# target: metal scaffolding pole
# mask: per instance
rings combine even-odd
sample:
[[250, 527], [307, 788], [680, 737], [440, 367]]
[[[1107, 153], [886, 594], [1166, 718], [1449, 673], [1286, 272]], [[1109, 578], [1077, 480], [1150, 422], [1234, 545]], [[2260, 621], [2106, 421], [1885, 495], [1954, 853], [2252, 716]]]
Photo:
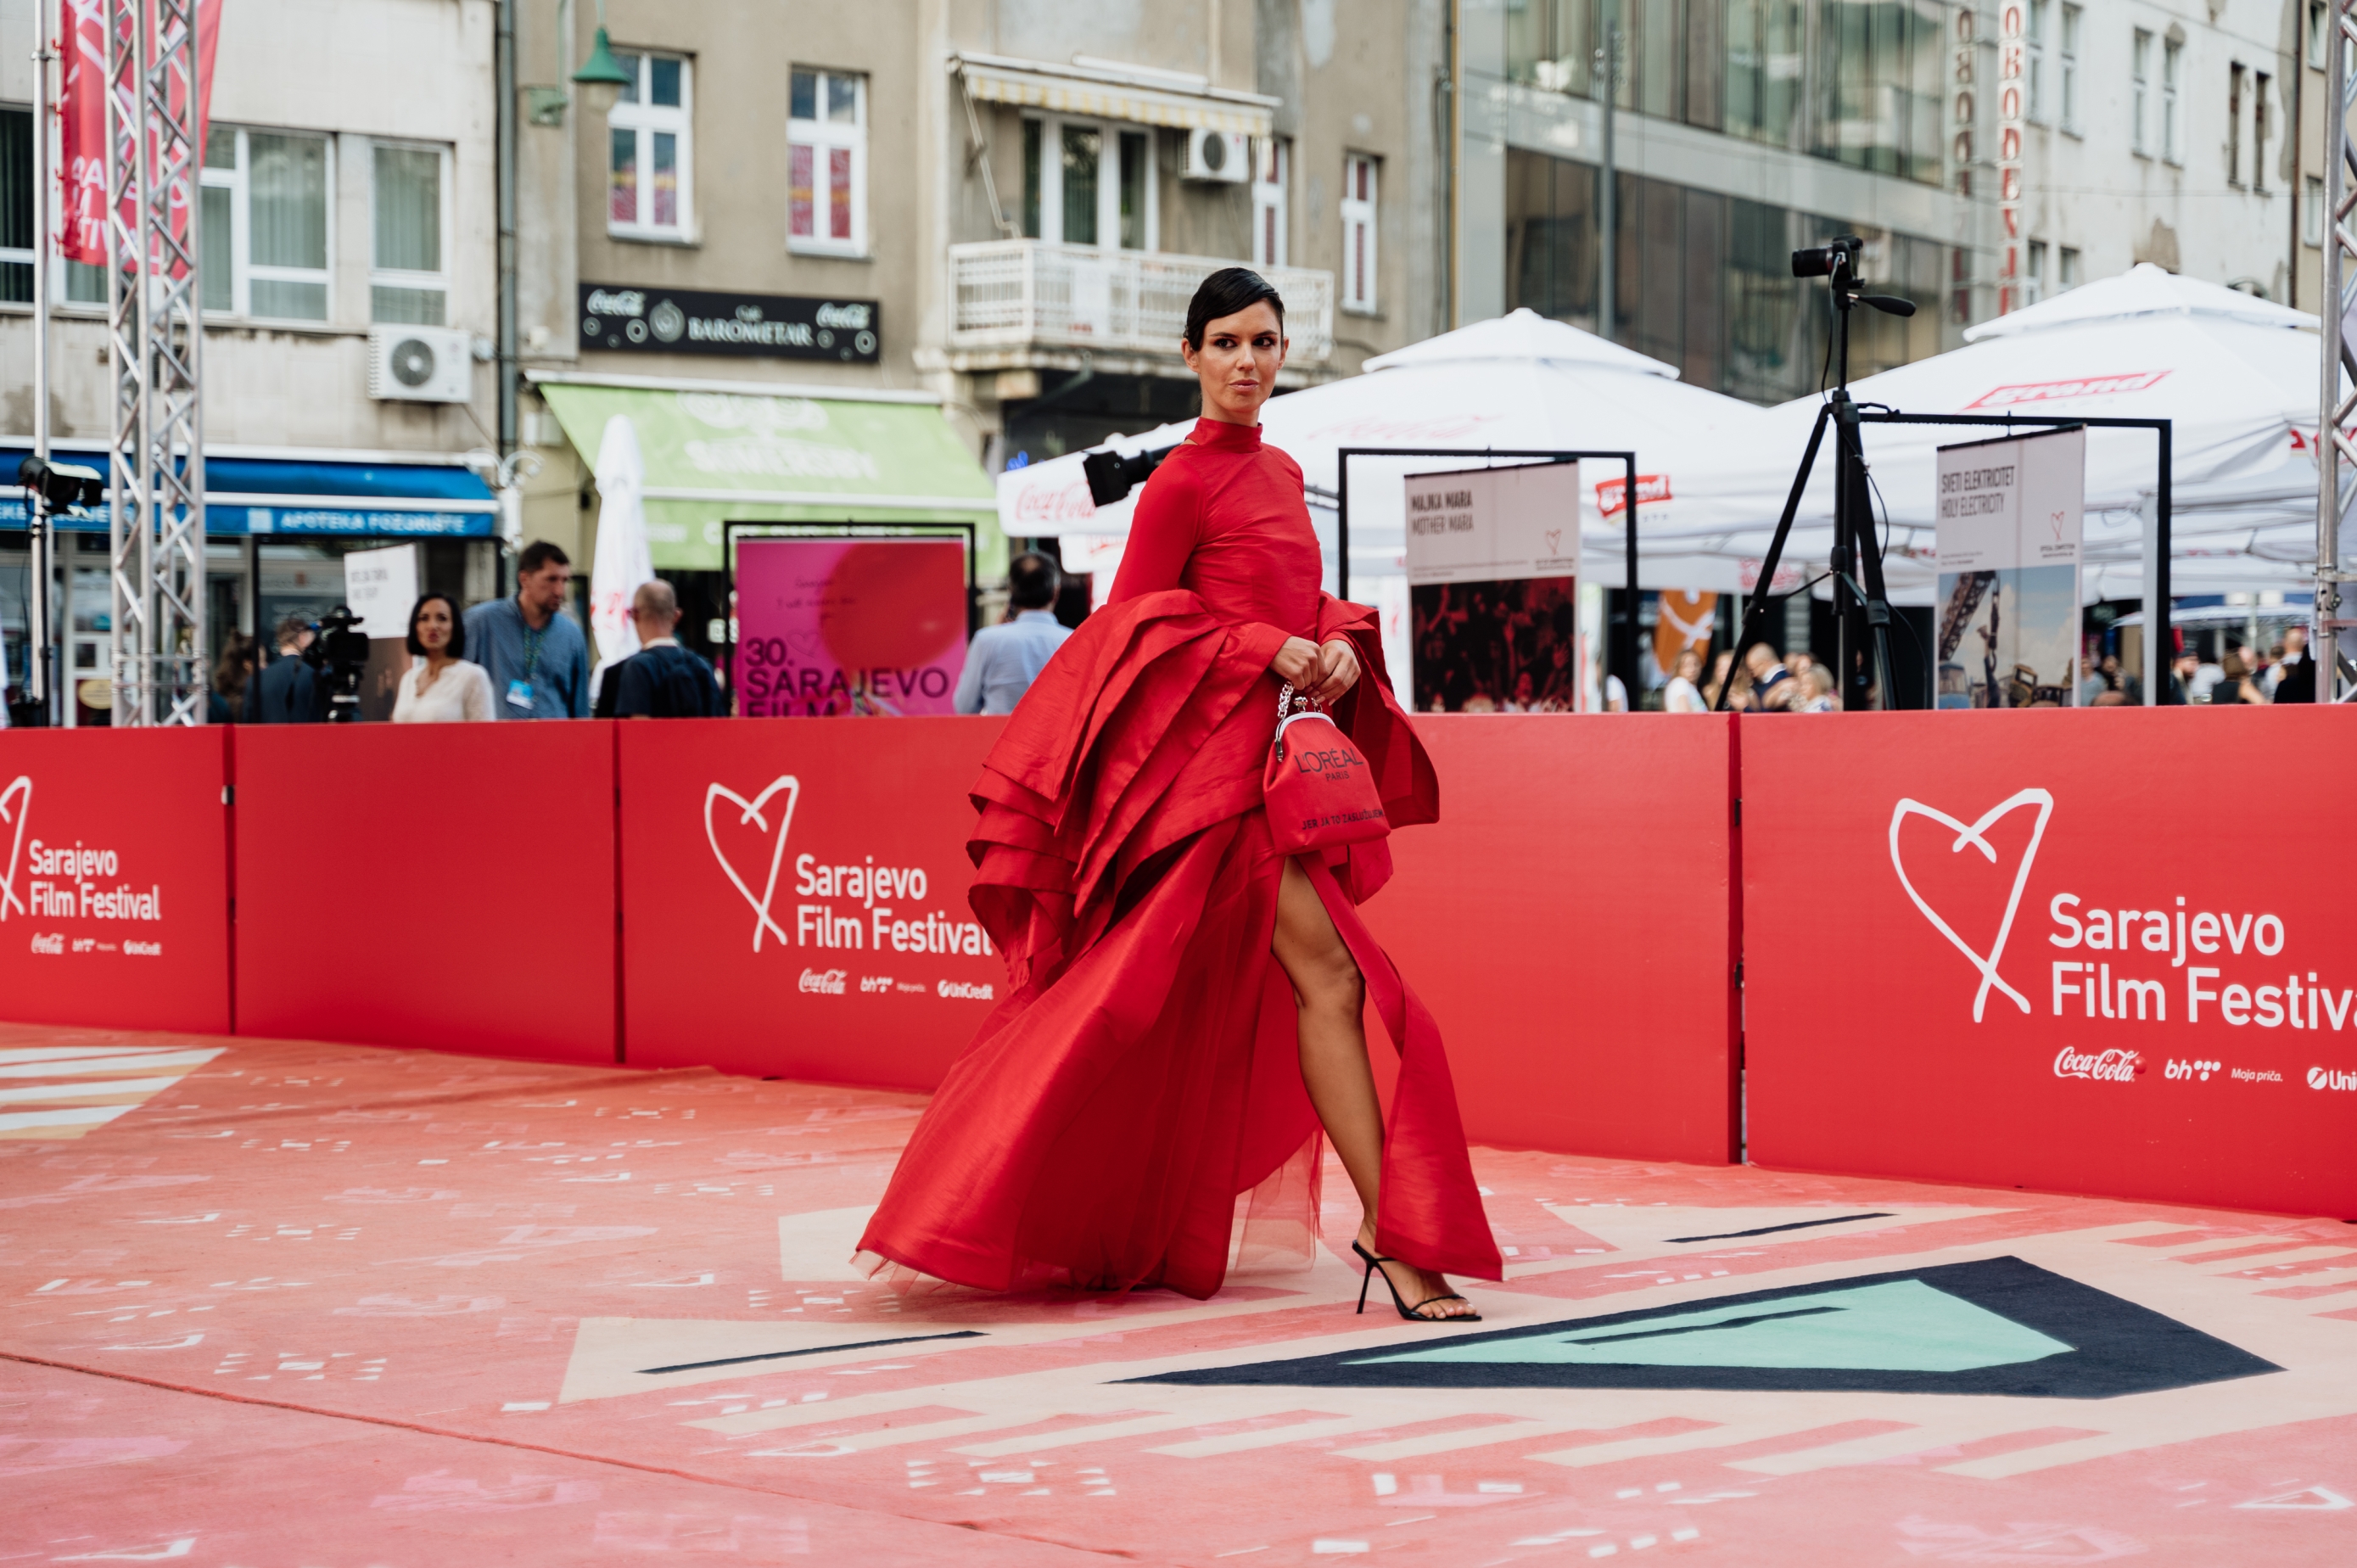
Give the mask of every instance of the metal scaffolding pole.
[[198, 0], [106, 0], [106, 120], [110, 346], [114, 391], [110, 456], [113, 723], [117, 725], [193, 725], [206, 721], [204, 540], [200, 288]]
[[2357, 494], [2357, 449], [2348, 435], [2352, 414], [2357, 413], [2357, 347], [2349, 340], [2348, 313], [2357, 302], [2357, 275], [2347, 263], [2357, 257], [2357, 234], [2352, 231], [2352, 209], [2357, 209], [2357, 143], [2353, 143], [2349, 118], [2357, 84], [2351, 72], [2350, 51], [2357, 47], [2357, 0], [2333, 0], [2334, 46], [2329, 49], [2329, 88], [2324, 103], [2325, 184], [2331, 231], [2323, 249], [2320, 294], [2320, 425], [2317, 450], [2319, 466], [2317, 561], [2311, 650], [2318, 672], [2317, 702], [2335, 702], [2341, 696], [2340, 638], [2357, 625], [2343, 615], [2340, 530]]

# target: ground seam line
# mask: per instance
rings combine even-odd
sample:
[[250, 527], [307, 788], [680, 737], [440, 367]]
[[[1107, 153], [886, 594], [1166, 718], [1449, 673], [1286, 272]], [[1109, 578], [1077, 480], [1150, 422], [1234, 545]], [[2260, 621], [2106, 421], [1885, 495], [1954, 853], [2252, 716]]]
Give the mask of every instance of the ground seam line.
[[[22, 1352], [0, 1349], [0, 1360], [14, 1361], [161, 1389], [188, 1395], [362, 1423], [530, 1452], [668, 1477], [862, 1513], [880, 1513], [884, 1511], [684, 1470], [513, 1439], [431, 1426], [422, 1423], [321, 1408], [225, 1391], [207, 1389], [131, 1373], [101, 1369]], [[1012, 1540], [1028, 1540], [1071, 1551], [1126, 1559], [1127, 1553], [1104, 1552], [1026, 1535], [893, 1513], [886, 1516], [948, 1529], [963, 1529]]]

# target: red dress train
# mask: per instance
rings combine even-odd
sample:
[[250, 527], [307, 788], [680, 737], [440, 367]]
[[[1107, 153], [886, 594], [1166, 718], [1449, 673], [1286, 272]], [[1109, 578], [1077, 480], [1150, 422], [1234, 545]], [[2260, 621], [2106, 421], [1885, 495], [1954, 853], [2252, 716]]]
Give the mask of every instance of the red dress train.
[[[1437, 781], [1428, 759], [1389, 691], [1373, 611], [1322, 594], [1320, 560], [1296, 465], [1251, 428], [1206, 420], [1158, 470], [1141, 497], [1112, 600], [1061, 648], [1013, 714], [977, 785], [973, 908], [1009, 960], [1011, 993], [951, 1069], [910, 1139], [861, 1249], [928, 1275], [987, 1290], [1056, 1283], [1110, 1291], [1156, 1283], [1200, 1298], [1218, 1290], [1242, 1234], [1309, 1253], [1317, 1229], [1318, 1126], [1299, 1074], [1295, 998], [1270, 950], [1282, 862], [1272, 849], [1262, 803], [1262, 772], [1280, 685], [1269, 664], [1288, 636], [1351, 641], [1364, 673], [1335, 717], [1374, 766], [1394, 828], [1437, 819]], [[1389, 856], [1379, 841], [1307, 866], [1402, 1058], [1382, 1165], [1377, 1237], [1382, 1251], [1437, 1272], [1500, 1279], [1502, 1266], [1477, 1193], [1438, 1032], [1359, 918], [1356, 907], [1390, 876]]]

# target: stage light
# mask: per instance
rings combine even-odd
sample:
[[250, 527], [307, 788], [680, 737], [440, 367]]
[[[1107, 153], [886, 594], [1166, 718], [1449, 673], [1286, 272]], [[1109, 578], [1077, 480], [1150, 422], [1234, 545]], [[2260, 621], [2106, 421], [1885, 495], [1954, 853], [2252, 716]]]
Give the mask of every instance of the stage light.
[[106, 479], [98, 471], [82, 466], [48, 461], [37, 456], [27, 456], [19, 465], [16, 483], [43, 499], [49, 511], [76, 510], [95, 506], [105, 500]]

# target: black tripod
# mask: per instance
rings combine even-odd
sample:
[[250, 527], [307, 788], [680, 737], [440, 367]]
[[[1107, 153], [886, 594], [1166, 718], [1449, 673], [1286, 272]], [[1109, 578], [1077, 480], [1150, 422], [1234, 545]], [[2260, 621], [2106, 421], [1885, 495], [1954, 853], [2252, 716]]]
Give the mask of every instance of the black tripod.
[[[1759, 585], [1770, 587], [1829, 421], [1836, 431], [1835, 532], [1829, 564], [1834, 581], [1837, 632], [1836, 665], [1844, 710], [1902, 706], [1892, 680], [1889, 639], [1890, 618], [1860, 435], [1860, 410], [1847, 392], [1850, 314], [1859, 302], [1902, 318], [1915, 313], [1915, 303], [1902, 297], [1863, 294], [1855, 270], [1863, 242], [1852, 235], [1792, 254], [1795, 277], [1826, 276], [1835, 310], [1835, 388], [1820, 409], [1760, 572]], [[1723, 710], [1734, 675], [1749, 646], [1759, 640], [1769, 606], [1781, 600], [1762, 592], [1752, 596], [1734, 646], [1729, 672], [1717, 695], [1717, 705]]]

